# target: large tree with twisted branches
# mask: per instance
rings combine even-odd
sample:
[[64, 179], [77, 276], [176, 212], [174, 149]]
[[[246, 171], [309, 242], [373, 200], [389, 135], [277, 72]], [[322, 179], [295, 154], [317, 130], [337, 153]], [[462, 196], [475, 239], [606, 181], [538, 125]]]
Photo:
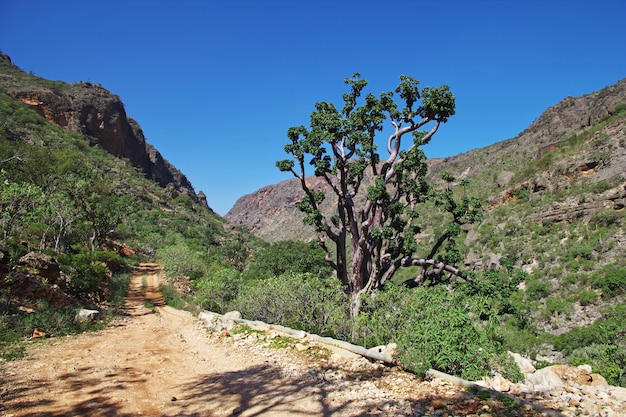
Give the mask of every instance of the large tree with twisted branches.
[[[330, 102], [318, 102], [310, 118], [310, 126], [291, 127], [288, 131], [289, 142], [284, 149], [292, 158], [276, 162], [281, 171], [290, 172], [300, 181], [304, 194], [297, 206], [305, 215], [304, 222], [315, 227], [327, 260], [336, 271], [338, 278], [353, 297], [353, 314], [358, 314], [361, 295], [383, 286], [400, 267], [419, 266], [419, 273], [409, 284], [413, 286], [441, 281], [443, 277], [463, 274], [453, 263], [460, 261], [457, 250], [448, 250], [443, 258], [435, 258], [442, 248], [454, 249], [454, 238], [460, 234], [462, 224], [477, 221], [482, 212], [477, 200], [464, 197], [461, 201], [454, 200], [450, 187], [437, 194], [426, 181], [426, 158], [420, 147], [429, 142], [442, 124], [455, 113], [455, 98], [448, 86], [419, 88], [419, 82], [410, 76], [401, 76], [395, 92], [383, 92], [378, 97], [370, 93], [362, 97], [367, 81], [357, 74], [345, 80], [350, 90], [343, 95], [343, 107], [339, 110]], [[432, 248], [425, 257], [415, 257], [418, 246], [416, 236], [420, 231], [417, 206], [433, 197], [448, 217], [440, 235], [433, 239]], [[311, 173], [324, 179], [336, 202], [334, 214], [324, 214], [320, 208], [326, 194], [307, 185], [306, 177]], [[382, 131], [386, 120], [392, 130], [386, 141], [387, 158], [382, 160], [375, 141], [376, 135]], [[360, 190], [366, 176], [372, 177], [366, 190]], [[454, 179], [447, 173], [443, 179], [450, 184]], [[360, 191], [366, 197], [357, 199], [363, 204], [355, 204]], [[328, 246], [329, 242], [336, 247], [334, 251]]]

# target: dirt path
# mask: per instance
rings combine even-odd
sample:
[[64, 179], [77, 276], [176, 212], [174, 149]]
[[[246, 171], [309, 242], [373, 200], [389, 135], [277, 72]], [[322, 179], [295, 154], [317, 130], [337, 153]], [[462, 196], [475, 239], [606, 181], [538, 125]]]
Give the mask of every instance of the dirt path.
[[[128, 317], [103, 331], [58, 339], [49, 344], [30, 348], [25, 359], [2, 364], [2, 406], [0, 416], [165, 416], [300, 415], [323, 414], [321, 403], [306, 399], [306, 389], [283, 379], [278, 368], [269, 364], [262, 358], [240, 356], [226, 345], [206, 336], [189, 313], [165, 306], [159, 292], [157, 275], [148, 270], [134, 275], [127, 301]], [[156, 307], [154, 311], [143, 306], [147, 300]]]
[[365, 360], [359, 369], [359, 361], [351, 360], [349, 370], [318, 358], [317, 363], [309, 356], [268, 348], [253, 340], [232, 337], [222, 340], [202, 329], [191, 314], [165, 306], [158, 290], [158, 276], [147, 264], [144, 270], [134, 274], [126, 306], [127, 316], [101, 331], [57, 339], [29, 348], [24, 359], [0, 364], [0, 416], [10, 417], [37, 416], [195, 416], [297, 416], [404, 416], [441, 414], [475, 416], [490, 412], [492, 416], [536, 416], [534, 411], [523, 409], [512, 412], [493, 406], [456, 387], [436, 382], [420, 382], [411, 376], [381, 366], [377, 368]]

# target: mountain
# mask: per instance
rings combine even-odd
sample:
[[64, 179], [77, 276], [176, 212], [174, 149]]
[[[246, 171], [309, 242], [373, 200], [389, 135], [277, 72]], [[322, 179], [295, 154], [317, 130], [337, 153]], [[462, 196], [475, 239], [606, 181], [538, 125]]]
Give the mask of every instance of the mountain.
[[[481, 193], [489, 202], [492, 209], [506, 202], [520, 189], [528, 189], [533, 193], [548, 193], [567, 188], [579, 183], [596, 183], [623, 179], [626, 165], [626, 151], [624, 145], [624, 117], [609, 126], [605, 126], [593, 135], [605, 139], [595, 140], [579, 152], [568, 152], [565, 159], [560, 153], [573, 140], [571, 135], [580, 136], [594, 129], [596, 124], [608, 118], [626, 102], [626, 78], [614, 85], [597, 92], [576, 98], [568, 97], [544, 112], [535, 122], [516, 137], [490, 146], [447, 158], [428, 160], [431, 178], [437, 178], [442, 171], [449, 171], [460, 179], [473, 178], [479, 180]], [[268, 185], [239, 199], [225, 217], [231, 224], [245, 226], [253, 233], [269, 241], [288, 239], [310, 239], [314, 237], [314, 232], [301, 224], [302, 215], [293, 205], [301, 199], [302, 192], [297, 180], [289, 179], [276, 184]], [[532, 175], [525, 170], [534, 164], [545, 164], [558, 154], [558, 168], [553, 166], [540, 167]], [[316, 186], [321, 189], [325, 187], [322, 180], [312, 177], [308, 181], [317, 182]], [[559, 216], [563, 209], [553, 208], [549, 215]], [[332, 210], [332, 206], [328, 203], [326, 210]], [[591, 205], [587, 203], [582, 209]]]
[[112, 301], [125, 284], [123, 274], [132, 265], [145, 260], [158, 261], [171, 277], [201, 276], [213, 265], [243, 269], [251, 251], [264, 243], [252, 235], [235, 229], [210, 209], [202, 193], [196, 194], [189, 180], [154, 148], [147, 143], [138, 123], [126, 115], [122, 101], [101, 86], [83, 82], [72, 84], [49, 80], [26, 73], [13, 64], [9, 57], [0, 53], [0, 231], [0, 328], [4, 328], [4, 318], [44, 298], [50, 306], [103, 305]]
[[99, 85], [88, 82], [81, 82], [69, 84], [47, 80], [25, 73], [11, 62], [10, 56], [0, 53], [0, 85], [6, 89], [6, 94], [24, 104], [48, 120], [70, 131], [80, 133], [94, 145], [98, 146], [115, 156], [127, 160], [148, 178], [153, 180], [166, 189], [174, 196], [181, 194], [190, 196], [192, 200], [208, 207], [203, 193], [197, 194], [186, 176], [164, 158], [161, 153], [148, 143], [138, 123], [126, 114], [124, 106], [120, 98]]

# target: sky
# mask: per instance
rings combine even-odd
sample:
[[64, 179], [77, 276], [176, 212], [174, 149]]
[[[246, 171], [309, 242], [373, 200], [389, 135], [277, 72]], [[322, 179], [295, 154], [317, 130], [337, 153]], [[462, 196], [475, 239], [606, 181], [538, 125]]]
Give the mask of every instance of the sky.
[[455, 0], [443, 1], [399, 0], [169, 0], [0, 0], [0, 48], [22, 70], [48, 79], [69, 82], [92, 81], [121, 97], [128, 115], [138, 121], [148, 141], [189, 178], [197, 192], [204, 191], [210, 206], [224, 216], [241, 196], [292, 177], [277, 170], [275, 162], [286, 158], [287, 128], [307, 124], [316, 102], [326, 101], [341, 105], [342, 94], [347, 91], [343, 80], [357, 72], [370, 82], [366, 91], [376, 94], [395, 89], [400, 75], [410, 75], [428, 87], [448, 85], [456, 97], [456, 113], [424, 149], [429, 158], [452, 156], [517, 136], [547, 109], [568, 96], [579, 96], [597, 91], [626, 77], [626, 2], [622, 0]]

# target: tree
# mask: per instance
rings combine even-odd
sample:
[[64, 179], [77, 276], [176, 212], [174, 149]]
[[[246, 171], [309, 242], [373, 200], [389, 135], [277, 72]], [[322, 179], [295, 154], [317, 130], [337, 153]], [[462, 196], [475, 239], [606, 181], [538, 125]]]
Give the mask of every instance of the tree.
[[[441, 280], [444, 274], [463, 275], [459, 269], [434, 257], [447, 241], [452, 246], [454, 238], [460, 234], [462, 224], [479, 218], [481, 211], [479, 201], [464, 197], [460, 203], [456, 202], [448, 189], [436, 199], [442, 209], [452, 214], [452, 218], [426, 258], [414, 257], [418, 246], [415, 236], [422, 230], [417, 223], [418, 206], [436, 195], [425, 179], [427, 171], [426, 158], [420, 147], [428, 143], [444, 122], [455, 113], [455, 98], [448, 86], [419, 88], [419, 82], [410, 76], [401, 76], [395, 92], [382, 92], [378, 98], [369, 92], [362, 101], [361, 96], [367, 83], [358, 73], [344, 81], [351, 89], [343, 95], [343, 106], [340, 111], [330, 102], [318, 102], [310, 118], [310, 127], [300, 126], [290, 128], [287, 133], [289, 141], [284, 150], [293, 157], [275, 163], [282, 172], [290, 172], [299, 179], [304, 195], [297, 206], [305, 215], [304, 222], [315, 227], [327, 260], [348, 292], [353, 296], [353, 315], [358, 314], [361, 295], [382, 287], [401, 267], [420, 266], [420, 272], [414, 281], [415, 285]], [[319, 207], [326, 197], [325, 191], [310, 187], [306, 181], [307, 165], [312, 166], [314, 175], [323, 178], [329, 192], [335, 199], [335, 214], [325, 215]], [[383, 130], [383, 123], [387, 118], [393, 130], [386, 140], [387, 159], [382, 160], [375, 142], [375, 135]], [[360, 204], [356, 199], [366, 176], [371, 176], [371, 181]], [[443, 180], [450, 183], [455, 179], [448, 173]], [[395, 94], [399, 95], [402, 107], [395, 102]], [[335, 252], [331, 252], [327, 242], [335, 246]]]

